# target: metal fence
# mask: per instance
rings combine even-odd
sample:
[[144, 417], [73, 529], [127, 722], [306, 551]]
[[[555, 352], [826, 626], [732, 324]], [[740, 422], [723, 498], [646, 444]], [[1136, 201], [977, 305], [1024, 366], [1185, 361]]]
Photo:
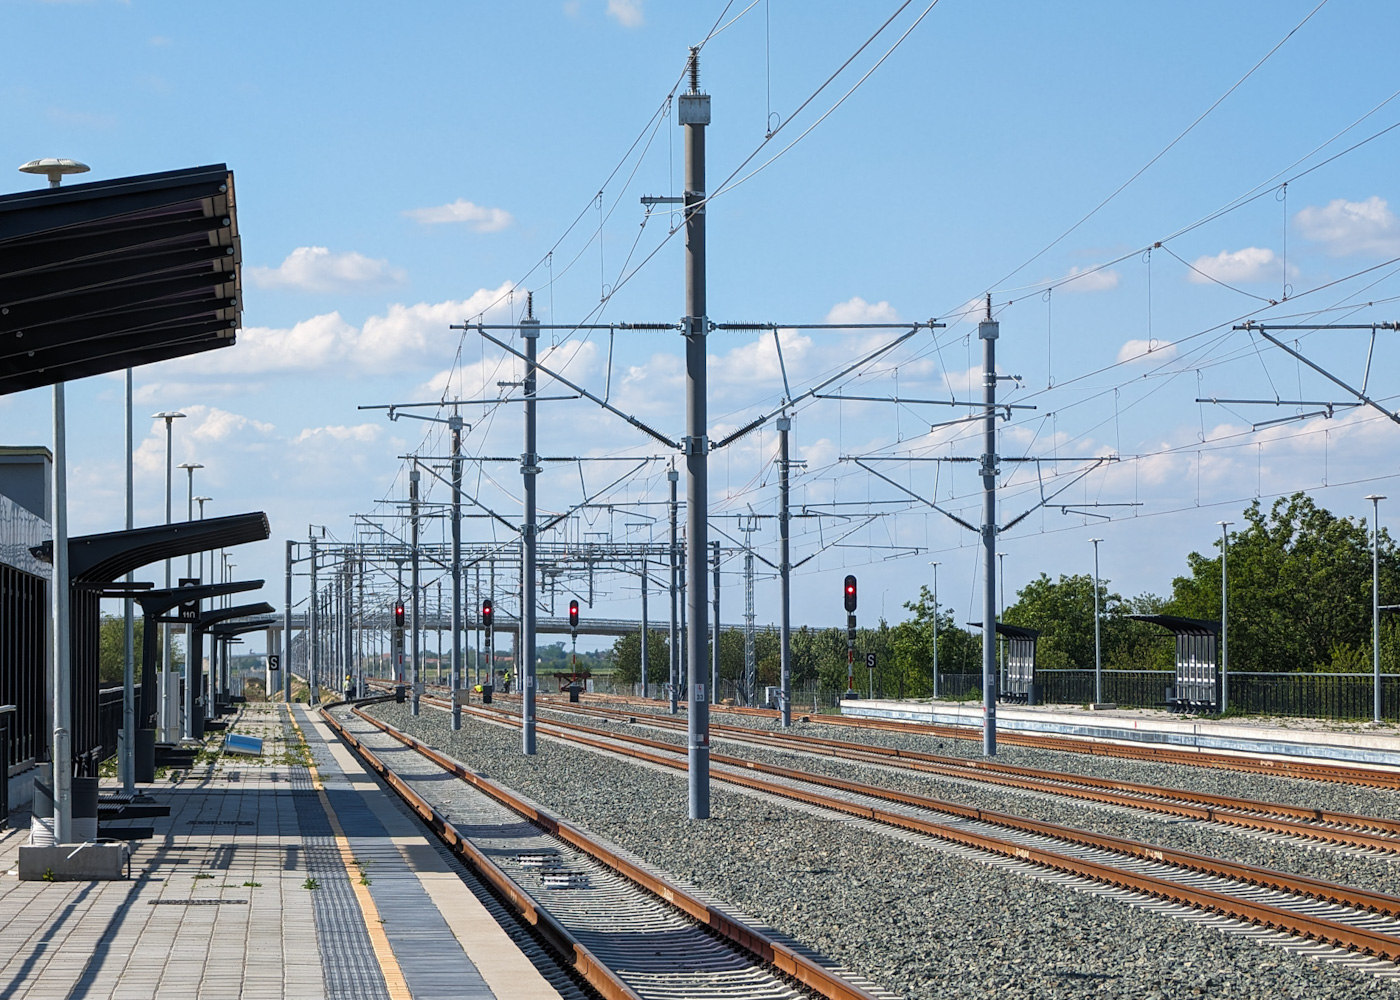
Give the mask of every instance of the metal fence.
[[[1104, 670], [1103, 675], [1103, 693], [1105, 702], [1133, 708], [1166, 707], [1166, 689], [1174, 683], [1175, 671], [1147, 670]], [[1091, 670], [1039, 670], [1036, 675], [1042, 691], [1042, 701], [1047, 704], [1071, 704], [1086, 705], [1095, 701], [1095, 673]]]
[[[1374, 717], [1374, 678], [1372, 674], [1350, 673], [1256, 673], [1231, 671], [1228, 676], [1229, 707], [1244, 714], [1288, 716], [1340, 720], [1365, 720]], [[1383, 674], [1381, 678], [1381, 718], [1387, 720], [1400, 720], [1400, 674]]]

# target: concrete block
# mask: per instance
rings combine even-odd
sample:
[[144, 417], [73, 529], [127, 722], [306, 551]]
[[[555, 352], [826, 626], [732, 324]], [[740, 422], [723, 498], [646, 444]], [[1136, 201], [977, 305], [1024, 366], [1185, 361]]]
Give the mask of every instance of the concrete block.
[[45, 880], [46, 872], [53, 881], [83, 881], [116, 880], [125, 878], [127, 865], [131, 850], [127, 843], [89, 843], [51, 846], [20, 845], [19, 849], [19, 880]]

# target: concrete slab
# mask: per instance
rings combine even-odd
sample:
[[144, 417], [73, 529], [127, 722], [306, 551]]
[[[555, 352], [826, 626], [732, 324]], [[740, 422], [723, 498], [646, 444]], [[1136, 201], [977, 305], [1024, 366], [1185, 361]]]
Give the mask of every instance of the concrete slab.
[[55, 846], [21, 845], [18, 850], [18, 879], [26, 881], [95, 881], [123, 879], [127, 877], [127, 863], [131, 855], [131, 847], [125, 843], [87, 843]]

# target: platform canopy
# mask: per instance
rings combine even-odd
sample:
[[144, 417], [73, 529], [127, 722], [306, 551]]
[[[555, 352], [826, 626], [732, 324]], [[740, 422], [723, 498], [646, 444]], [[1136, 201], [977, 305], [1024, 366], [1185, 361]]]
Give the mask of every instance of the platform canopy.
[[1198, 636], [1219, 635], [1221, 631], [1221, 623], [1217, 621], [1202, 620], [1169, 615], [1153, 614], [1131, 614], [1126, 617], [1136, 620], [1158, 625], [1177, 635], [1193, 635]]
[[[76, 537], [69, 540], [69, 567], [71, 580], [76, 584], [88, 581], [113, 581], [129, 572], [158, 561], [268, 539], [271, 528], [264, 512], [241, 514]], [[52, 540], [30, 549], [43, 562], [52, 562]]]
[[241, 314], [241, 260], [232, 171], [219, 164], [0, 196], [0, 395], [234, 345]]

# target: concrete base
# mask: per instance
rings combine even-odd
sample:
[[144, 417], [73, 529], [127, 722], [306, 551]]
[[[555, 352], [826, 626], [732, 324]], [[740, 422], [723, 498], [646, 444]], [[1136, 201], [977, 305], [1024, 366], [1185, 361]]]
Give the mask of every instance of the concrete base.
[[1091, 711], [1113, 711], [1117, 710], [1117, 705], [1114, 703], [1093, 703], [1089, 706]]
[[54, 846], [39, 846], [21, 845], [19, 849], [19, 880], [84, 881], [113, 880], [124, 879], [131, 850], [127, 843], [89, 843]]

